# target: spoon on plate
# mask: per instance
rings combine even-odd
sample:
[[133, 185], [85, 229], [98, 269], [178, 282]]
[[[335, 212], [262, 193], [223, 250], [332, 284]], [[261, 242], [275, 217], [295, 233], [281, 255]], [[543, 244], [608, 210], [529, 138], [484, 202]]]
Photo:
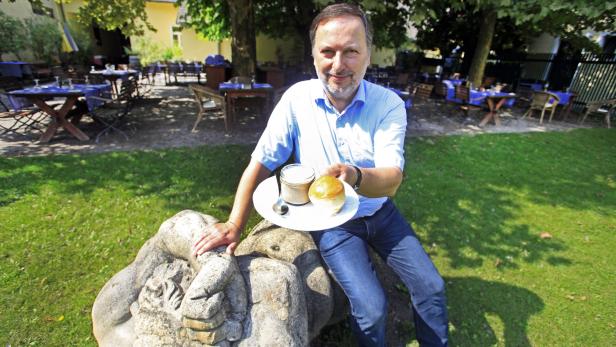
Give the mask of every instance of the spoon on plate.
[[281, 188], [280, 175], [280, 171], [276, 172], [276, 178], [278, 189], [278, 198], [276, 202], [274, 203], [272, 207], [274, 211], [275, 212], [280, 215], [285, 215], [289, 210], [289, 209], [288, 205], [286, 205], [281, 196]]

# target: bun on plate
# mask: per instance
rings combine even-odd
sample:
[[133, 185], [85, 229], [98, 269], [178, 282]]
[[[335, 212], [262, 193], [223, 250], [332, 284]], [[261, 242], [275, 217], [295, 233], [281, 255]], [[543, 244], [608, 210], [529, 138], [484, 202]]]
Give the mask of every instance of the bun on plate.
[[334, 214], [338, 213], [344, 204], [346, 197], [343, 183], [337, 178], [332, 176], [321, 176], [312, 183], [309, 189], [308, 195], [310, 200], [314, 205], [328, 213]]

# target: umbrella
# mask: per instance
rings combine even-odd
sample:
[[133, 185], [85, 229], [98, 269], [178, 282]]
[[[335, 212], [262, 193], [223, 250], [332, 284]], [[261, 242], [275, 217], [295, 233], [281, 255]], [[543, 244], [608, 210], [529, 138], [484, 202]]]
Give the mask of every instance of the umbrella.
[[63, 45], [64, 51], [70, 52], [74, 52], [79, 51], [79, 48], [76, 43], [71, 34], [67, 23], [65, 21], [63, 24]]

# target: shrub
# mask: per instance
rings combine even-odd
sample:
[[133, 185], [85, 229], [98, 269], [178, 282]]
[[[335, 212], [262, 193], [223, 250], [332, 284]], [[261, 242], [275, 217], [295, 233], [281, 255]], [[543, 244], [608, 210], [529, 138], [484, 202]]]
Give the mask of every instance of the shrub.
[[19, 60], [20, 58], [20, 51], [22, 51], [28, 47], [28, 31], [22, 21], [6, 15], [4, 12], [0, 11], [0, 61], [1, 59], [1, 55], [7, 53], [12, 53], [16, 55]]
[[30, 43], [35, 59], [43, 61], [48, 64], [52, 64], [58, 61], [62, 45], [62, 34], [57, 22], [53, 20], [45, 18], [40, 18], [36, 19], [31, 19], [27, 20], [27, 24], [30, 29]]

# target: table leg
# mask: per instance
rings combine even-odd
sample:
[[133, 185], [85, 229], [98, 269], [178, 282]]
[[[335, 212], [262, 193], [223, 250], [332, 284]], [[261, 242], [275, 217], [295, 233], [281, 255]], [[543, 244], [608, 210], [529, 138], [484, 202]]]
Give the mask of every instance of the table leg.
[[59, 126], [61, 126], [67, 131], [81, 141], [85, 141], [89, 140], [89, 137], [73, 124], [66, 120], [66, 115], [74, 105], [78, 98], [77, 96], [69, 96], [66, 100], [62, 107], [57, 111], [48, 105], [41, 99], [36, 99], [32, 101], [43, 111], [52, 116], [53, 120], [48, 127], [39, 140], [39, 141], [44, 143], [49, 142], [51, 138], [56, 132]]

